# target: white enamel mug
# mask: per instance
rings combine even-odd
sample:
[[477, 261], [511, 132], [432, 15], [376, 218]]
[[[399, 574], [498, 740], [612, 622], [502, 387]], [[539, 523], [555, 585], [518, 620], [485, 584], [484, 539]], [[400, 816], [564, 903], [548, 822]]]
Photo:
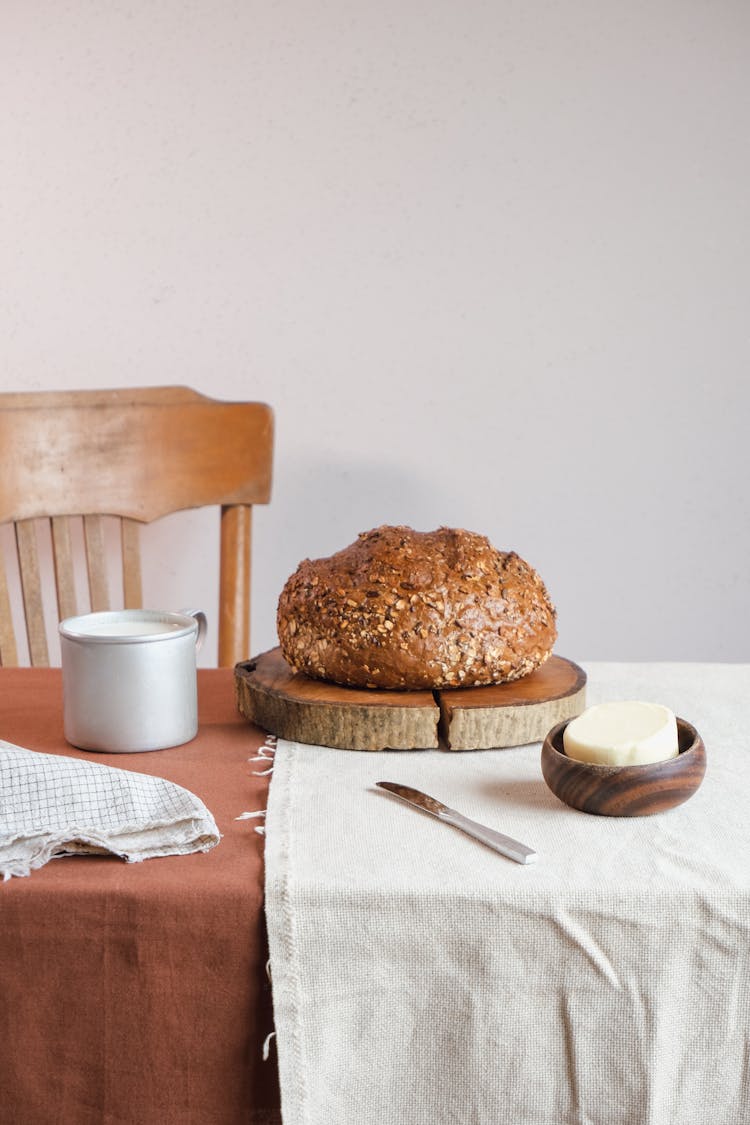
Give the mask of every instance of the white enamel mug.
[[174, 612], [134, 609], [91, 613], [65, 619], [60, 624], [65, 738], [74, 746], [89, 750], [116, 752], [152, 751], [180, 745], [193, 739], [198, 731], [196, 655], [206, 631], [206, 614], [190, 609]]

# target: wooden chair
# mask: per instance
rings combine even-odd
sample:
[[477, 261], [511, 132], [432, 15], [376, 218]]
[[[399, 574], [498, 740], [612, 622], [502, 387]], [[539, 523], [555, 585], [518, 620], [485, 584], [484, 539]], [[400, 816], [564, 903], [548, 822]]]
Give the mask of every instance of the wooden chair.
[[[220, 402], [181, 386], [119, 390], [0, 394], [0, 525], [13, 524], [15, 535], [4, 532], [9, 560], [20, 584], [30, 665], [47, 666], [49, 658], [38, 546], [41, 533], [50, 535], [56, 593], [56, 621], [81, 612], [110, 608], [108, 574], [112, 569], [105, 543], [105, 516], [118, 518], [122, 565], [122, 599], [114, 599], [128, 609], [142, 606], [139, 526], [176, 511], [210, 505], [220, 506], [220, 549], [218, 665], [231, 666], [249, 656], [251, 532], [252, 505], [269, 502], [272, 476], [273, 413], [265, 404]], [[4, 556], [0, 549], [0, 665], [17, 665], [19, 654]], [[75, 534], [83, 526], [86, 577], [76, 581]], [[76, 593], [83, 586], [88, 589], [89, 605], [78, 606]]]

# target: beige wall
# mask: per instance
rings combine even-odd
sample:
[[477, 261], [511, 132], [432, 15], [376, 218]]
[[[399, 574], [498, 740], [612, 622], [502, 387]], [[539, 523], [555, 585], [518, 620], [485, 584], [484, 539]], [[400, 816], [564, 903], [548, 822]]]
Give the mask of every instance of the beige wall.
[[[256, 515], [255, 650], [275, 644], [274, 611], [280, 586], [302, 556], [330, 553], [378, 522], [466, 526], [525, 556], [544, 576], [559, 609], [560, 651], [577, 659], [748, 660], [748, 372], [750, 9], [740, 2], [559, 0], [543, 3], [420, 0], [179, 3], [5, 0], [0, 6], [0, 390], [182, 383], [222, 398], [259, 398], [275, 405], [278, 431], [275, 501]], [[195, 514], [171, 520], [148, 539], [157, 568], [147, 596], [153, 605], [213, 604], [216, 564], [212, 521]], [[173, 542], [181, 558], [165, 561]]]

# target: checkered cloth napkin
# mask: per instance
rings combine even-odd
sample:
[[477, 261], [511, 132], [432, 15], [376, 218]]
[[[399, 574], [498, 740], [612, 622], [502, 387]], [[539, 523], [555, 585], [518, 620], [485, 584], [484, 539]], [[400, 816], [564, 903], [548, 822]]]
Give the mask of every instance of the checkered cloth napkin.
[[141, 774], [69, 757], [39, 753], [0, 740], [0, 873], [5, 881], [14, 876], [25, 876], [54, 857], [75, 854], [112, 854], [134, 863], [149, 858], [211, 850], [221, 839], [214, 818], [202, 802], [188, 790], [162, 778]]

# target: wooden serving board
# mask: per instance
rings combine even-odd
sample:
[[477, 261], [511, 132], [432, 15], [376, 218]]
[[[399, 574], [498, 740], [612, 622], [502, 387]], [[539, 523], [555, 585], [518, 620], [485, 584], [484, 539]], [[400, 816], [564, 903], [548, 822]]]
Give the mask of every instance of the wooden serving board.
[[285, 661], [278, 647], [234, 667], [237, 707], [244, 717], [275, 735], [293, 741], [350, 750], [425, 749], [467, 750], [510, 747], [541, 741], [553, 726], [580, 713], [585, 705], [586, 673], [570, 660], [554, 655], [539, 669], [520, 680], [508, 684], [475, 688], [410, 692], [350, 688], [309, 678], [293, 670]]

